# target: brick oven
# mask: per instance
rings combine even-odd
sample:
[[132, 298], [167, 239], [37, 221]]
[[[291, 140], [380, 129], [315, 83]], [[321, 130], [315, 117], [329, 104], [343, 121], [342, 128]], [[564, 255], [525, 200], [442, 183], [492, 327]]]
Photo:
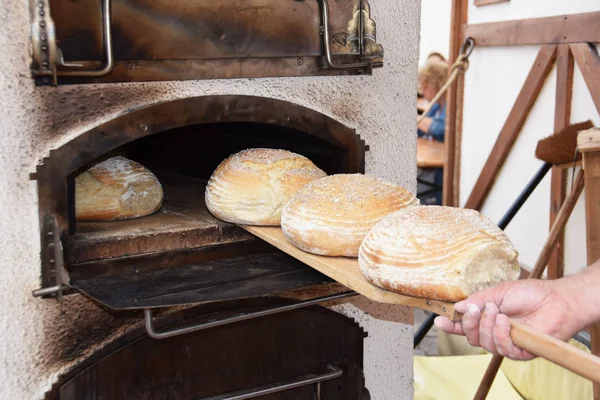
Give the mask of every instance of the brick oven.
[[[367, 172], [415, 189], [414, 101], [419, 25], [419, 1], [343, 0], [186, 2], [182, 1], [116, 0], [84, 1], [32, 0], [28, 7], [10, 0], [1, 30], [8, 57], [2, 60], [3, 116], [0, 165], [6, 173], [1, 182], [5, 208], [0, 223], [6, 234], [2, 249], [2, 347], [1, 398], [90, 399], [412, 399], [412, 315], [408, 308], [373, 303], [239, 228], [211, 217], [202, 201], [206, 181], [219, 162], [234, 152], [251, 147], [281, 148], [303, 154], [328, 173]], [[162, 209], [150, 216], [126, 221], [79, 222], [74, 219], [74, 177], [95, 163], [119, 154], [149, 167], [165, 188]]]

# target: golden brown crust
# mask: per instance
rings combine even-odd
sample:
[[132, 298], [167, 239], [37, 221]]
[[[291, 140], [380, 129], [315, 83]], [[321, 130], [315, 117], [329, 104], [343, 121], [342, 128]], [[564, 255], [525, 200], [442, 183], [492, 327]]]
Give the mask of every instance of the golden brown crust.
[[358, 174], [337, 174], [313, 181], [304, 187], [286, 204], [282, 217], [282, 229], [287, 239], [297, 247], [305, 251], [321, 255], [336, 256], [357, 257], [360, 244], [370, 229], [383, 217], [402, 208], [417, 205], [418, 201], [413, 194], [401, 187], [373, 176]]
[[140, 164], [122, 157], [113, 157], [92, 167], [75, 178], [75, 200], [76, 220], [81, 221], [105, 221], [135, 218], [152, 214], [161, 208], [163, 197], [162, 187], [155, 176], [147, 169]]
[[[440, 284], [422, 283], [417, 286], [411, 286], [396, 282], [392, 282], [386, 279], [370, 282], [377, 286], [387, 290], [409, 296], [443, 301], [456, 302], [466, 299], [469, 296], [459, 288], [444, 284]], [[369, 278], [366, 279], [370, 281]]]
[[260, 149], [248, 149], [232, 155], [222, 162], [213, 173], [206, 187], [205, 199], [208, 210], [216, 217], [227, 222], [249, 225], [279, 225], [281, 220], [281, 212], [286, 202], [303, 186], [313, 180], [326, 176], [325, 172], [316, 167], [309, 159], [301, 155], [284, 150], [258, 148]]
[[363, 241], [359, 251], [359, 266], [366, 279], [376, 286], [407, 295], [447, 301], [456, 301], [464, 299], [473, 293], [504, 281], [518, 279], [520, 272], [518, 261], [518, 254], [504, 233], [487, 218], [476, 211], [449, 207], [427, 206], [420, 206], [405, 209], [389, 215], [374, 227]]

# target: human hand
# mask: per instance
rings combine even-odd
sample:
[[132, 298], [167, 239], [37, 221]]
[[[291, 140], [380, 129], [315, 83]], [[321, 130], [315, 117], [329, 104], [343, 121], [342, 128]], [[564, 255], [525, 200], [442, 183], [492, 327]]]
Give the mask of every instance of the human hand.
[[455, 304], [455, 310], [463, 315], [462, 320], [454, 322], [444, 317], [436, 317], [435, 324], [438, 328], [448, 333], [466, 336], [470, 344], [515, 360], [529, 360], [536, 356], [515, 346], [511, 339], [509, 318], [522, 323], [561, 340], [566, 341], [587, 324], [579, 318], [572, 299], [575, 295], [557, 281], [533, 280], [522, 280], [503, 283], [492, 288], [475, 293], [465, 300]]

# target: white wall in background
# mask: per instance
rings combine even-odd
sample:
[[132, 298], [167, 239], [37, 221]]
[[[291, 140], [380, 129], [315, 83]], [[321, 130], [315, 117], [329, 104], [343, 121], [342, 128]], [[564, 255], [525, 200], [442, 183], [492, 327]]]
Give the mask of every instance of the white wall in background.
[[421, 27], [420, 54], [419, 65], [423, 64], [428, 55], [433, 52], [439, 52], [447, 58], [449, 53], [450, 29], [450, 21], [452, 0], [422, 0], [421, 5]]
[[[465, 203], [505, 121], [539, 50], [539, 46], [476, 48], [471, 57], [470, 68], [466, 74], [460, 191], [461, 205]], [[537, 141], [553, 132], [556, 83], [556, 67], [554, 67], [545, 84], [484, 206], [482, 212], [497, 223], [542, 163], [534, 154]], [[521, 262], [533, 266], [547, 236], [549, 226], [550, 180], [549, 173], [508, 227], [507, 233], [521, 255]], [[600, 10], [600, 0], [563, 1], [559, 0], [517, 0], [476, 8], [470, 0], [469, 23], [489, 22], [587, 12]], [[580, 200], [566, 229], [565, 266], [566, 273], [571, 273], [586, 265], [585, 226], [584, 202]], [[600, 127], [600, 118], [579, 71], [576, 66], [575, 71], [571, 122], [578, 122], [590, 119]]]

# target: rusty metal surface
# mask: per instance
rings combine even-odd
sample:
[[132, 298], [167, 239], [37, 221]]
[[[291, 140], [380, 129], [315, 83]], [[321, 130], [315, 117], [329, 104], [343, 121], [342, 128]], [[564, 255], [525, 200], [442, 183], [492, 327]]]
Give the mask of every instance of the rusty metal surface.
[[99, 278], [83, 279], [72, 279], [71, 286], [113, 310], [128, 310], [144, 308], [163, 307], [202, 303], [268, 295], [295, 289], [311, 287], [332, 282], [329, 278], [291, 257], [281, 253], [258, 253], [241, 256], [225, 258], [188, 265], [184, 265], [140, 272], [131, 272]]
[[[191, 2], [187, 0], [105, 0], [111, 2], [112, 54], [115, 62], [112, 72], [102, 77], [62, 77], [57, 83], [110, 82], [196, 79], [282, 76], [368, 74], [372, 72], [371, 66], [349, 71], [328, 68], [323, 59], [322, 8], [319, 0], [199, 0]], [[105, 67], [107, 50], [104, 38], [102, 1], [49, 0], [51, 15], [55, 23], [58, 47], [66, 62], [84, 62], [81, 69], [97, 71]], [[375, 40], [375, 23], [370, 16], [370, 8], [367, 0], [328, 0], [328, 6], [331, 53], [338, 59], [350, 58], [350, 62], [357, 62], [366, 57], [376, 68], [382, 65], [383, 49]], [[38, 83], [51, 84], [51, 78], [38, 78]], [[77, 69], [61, 68], [64, 72]]]
[[[321, 57], [281, 57], [279, 58], [248, 58], [204, 60], [162, 60], [158, 61], [146, 60], [119, 61], [115, 62], [111, 73], [105, 76], [96, 78], [74, 77], [58, 77], [58, 84], [108, 83], [115, 82], [148, 82], [152, 81], [210, 79], [257, 78], [280, 77], [311, 76], [323, 77], [337, 75], [368, 75], [372, 73], [372, 66], [362, 68], [345, 70], [324, 68], [325, 60]], [[86, 68], [93, 69], [100, 68], [101, 62], [91, 62], [83, 64]], [[339, 57], [335, 59], [342, 63], [354, 61], [348, 57]]]
[[[57, 149], [51, 151], [49, 157], [44, 158], [33, 177], [38, 186], [41, 249], [47, 249], [51, 240], [46, 233], [48, 217], [55, 215], [65, 253], [66, 268], [70, 273], [73, 268], [70, 230], [74, 231], [74, 221], [68, 222], [69, 199], [66, 182], [70, 174], [76, 174], [94, 160], [133, 141], [178, 128], [225, 122], [264, 123], [274, 127], [280, 127], [282, 133], [275, 137], [273, 143], [285, 148], [288, 141], [286, 129], [302, 132], [315, 141], [314, 148], [319, 149], [319, 142], [340, 150], [330, 162], [338, 164], [337, 170], [345, 172], [364, 172], [365, 160], [365, 144], [354, 130], [323, 114], [295, 104], [279, 100], [250, 96], [203, 96], [162, 103], [129, 112], [86, 132]], [[42, 287], [55, 286], [53, 267], [49, 252], [43, 250], [41, 254], [42, 268]], [[204, 131], [198, 128], [196, 137], [201, 138]], [[226, 151], [227, 143], [220, 143], [221, 150]]]

